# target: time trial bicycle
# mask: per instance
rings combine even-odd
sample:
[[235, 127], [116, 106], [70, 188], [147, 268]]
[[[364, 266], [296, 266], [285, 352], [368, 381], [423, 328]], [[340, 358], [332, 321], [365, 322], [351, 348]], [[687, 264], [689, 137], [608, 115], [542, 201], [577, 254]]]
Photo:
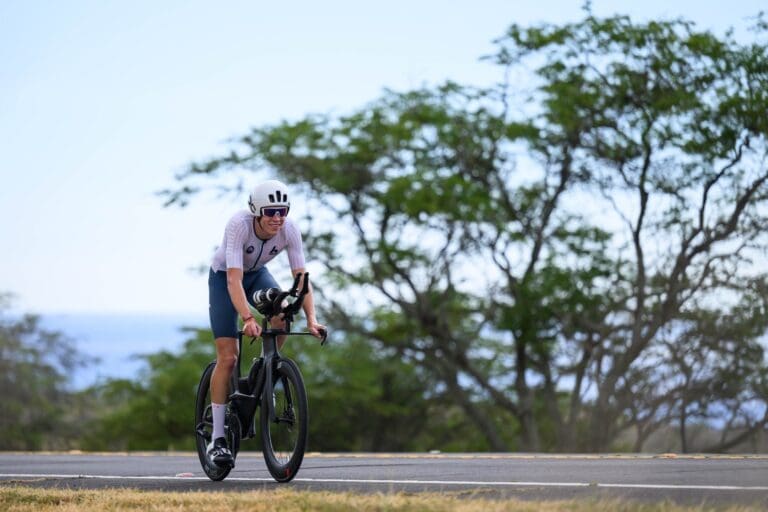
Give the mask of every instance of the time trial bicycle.
[[[291, 332], [293, 317], [300, 309], [309, 288], [309, 273], [303, 273], [303, 284], [299, 290], [302, 274], [297, 275], [290, 290], [286, 292], [273, 288], [258, 291], [253, 295], [255, 307], [263, 316], [261, 336], [263, 340], [261, 357], [254, 358], [246, 377], [241, 377], [240, 364], [242, 351], [243, 331], [238, 331], [238, 353], [229, 388], [225, 417], [225, 436], [234, 460], [239, 452], [241, 440], [255, 437], [255, 425], [256, 409], [260, 406], [259, 420], [263, 455], [270, 474], [277, 482], [288, 482], [296, 476], [304, 457], [308, 436], [308, 404], [306, 390], [300, 370], [294, 361], [280, 354], [277, 342], [279, 336], [312, 335], [307, 332]], [[215, 359], [204, 370], [197, 391], [195, 410], [196, 447], [203, 470], [211, 480], [220, 481], [227, 477], [234, 465], [221, 467], [213, 463], [207, 455], [206, 450], [212, 436], [213, 426], [210, 386], [211, 377], [216, 363]], [[268, 328], [271, 318], [282, 317], [285, 323], [282, 329]], [[321, 346], [327, 341], [327, 330], [322, 330]]]

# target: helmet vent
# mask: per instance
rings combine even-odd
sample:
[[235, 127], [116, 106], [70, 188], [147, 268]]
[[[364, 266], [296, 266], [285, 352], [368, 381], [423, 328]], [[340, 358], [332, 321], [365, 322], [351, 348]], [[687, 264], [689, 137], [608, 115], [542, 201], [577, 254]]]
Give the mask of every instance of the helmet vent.
[[287, 202], [288, 198], [287, 194], [283, 195], [281, 191], [280, 190], [276, 190], [274, 194], [269, 194], [268, 197], [270, 202], [274, 203]]

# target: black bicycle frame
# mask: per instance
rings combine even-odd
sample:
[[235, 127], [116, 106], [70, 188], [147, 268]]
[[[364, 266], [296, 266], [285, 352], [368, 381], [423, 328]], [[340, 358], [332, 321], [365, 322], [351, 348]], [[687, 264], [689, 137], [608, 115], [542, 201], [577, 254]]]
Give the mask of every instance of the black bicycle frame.
[[[241, 379], [241, 360], [243, 331], [238, 331], [238, 358], [232, 373], [231, 386], [234, 391], [229, 398], [235, 409], [241, 424], [241, 438], [246, 439], [251, 437], [255, 434], [253, 424], [257, 407], [262, 396], [271, 396], [274, 388], [273, 375], [282, 358], [277, 345], [277, 338], [283, 335], [290, 336], [311, 335], [310, 333], [300, 332], [290, 332], [290, 322], [286, 320], [286, 329], [263, 329], [262, 333], [263, 341], [261, 356], [253, 361], [248, 377]], [[274, 422], [276, 417], [273, 400], [266, 400], [270, 422]], [[266, 328], [266, 319], [263, 324]]]
[[[248, 375], [245, 379], [241, 379], [241, 360], [243, 331], [238, 331], [238, 350], [237, 361], [232, 373], [231, 384], [233, 392], [228, 398], [235, 407], [241, 426], [241, 438], [246, 439], [252, 437], [255, 433], [253, 427], [256, 409], [262, 396], [271, 396], [274, 389], [273, 374], [281, 359], [277, 344], [277, 338], [284, 335], [288, 336], [313, 335], [307, 332], [290, 332], [294, 314], [297, 313], [309, 288], [309, 274], [305, 272], [303, 288], [299, 291], [299, 281], [302, 274], [296, 275], [292, 288], [287, 292], [282, 292], [275, 301], [278, 305], [286, 298], [292, 296], [298, 298], [295, 302], [282, 309], [283, 320], [285, 325], [284, 329], [273, 329], [268, 327], [271, 316], [264, 317], [262, 324], [262, 335], [263, 341], [261, 358], [254, 360]], [[274, 422], [276, 417], [273, 400], [266, 400], [270, 422]], [[323, 331], [321, 345], [325, 344], [327, 332]], [[242, 431], [248, 425], [247, 432]], [[252, 338], [251, 343], [256, 339]]]

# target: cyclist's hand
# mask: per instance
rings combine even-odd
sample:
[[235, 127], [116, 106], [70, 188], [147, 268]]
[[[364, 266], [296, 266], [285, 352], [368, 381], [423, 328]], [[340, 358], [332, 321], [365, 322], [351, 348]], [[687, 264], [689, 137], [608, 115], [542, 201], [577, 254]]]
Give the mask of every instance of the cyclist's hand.
[[252, 317], [245, 321], [243, 329], [244, 334], [248, 336], [254, 337], [258, 337], [261, 333], [261, 327], [255, 319]]
[[325, 326], [316, 322], [308, 322], [307, 325], [308, 332], [317, 338], [321, 340], [324, 336], [323, 331], [327, 331]]

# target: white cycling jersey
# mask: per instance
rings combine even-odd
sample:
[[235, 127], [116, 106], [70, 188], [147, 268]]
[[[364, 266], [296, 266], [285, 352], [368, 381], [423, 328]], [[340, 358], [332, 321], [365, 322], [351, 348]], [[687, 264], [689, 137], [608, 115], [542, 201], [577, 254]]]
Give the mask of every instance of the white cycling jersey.
[[222, 244], [214, 254], [211, 267], [215, 271], [225, 271], [229, 268], [239, 268], [246, 272], [256, 271], [262, 267], [286, 248], [290, 266], [292, 270], [304, 268], [305, 264], [301, 234], [297, 227], [290, 218], [286, 218], [282, 227], [274, 237], [266, 240], [260, 239], [255, 232], [255, 216], [248, 211], [244, 210], [235, 214], [228, 222], [226, 226]]

